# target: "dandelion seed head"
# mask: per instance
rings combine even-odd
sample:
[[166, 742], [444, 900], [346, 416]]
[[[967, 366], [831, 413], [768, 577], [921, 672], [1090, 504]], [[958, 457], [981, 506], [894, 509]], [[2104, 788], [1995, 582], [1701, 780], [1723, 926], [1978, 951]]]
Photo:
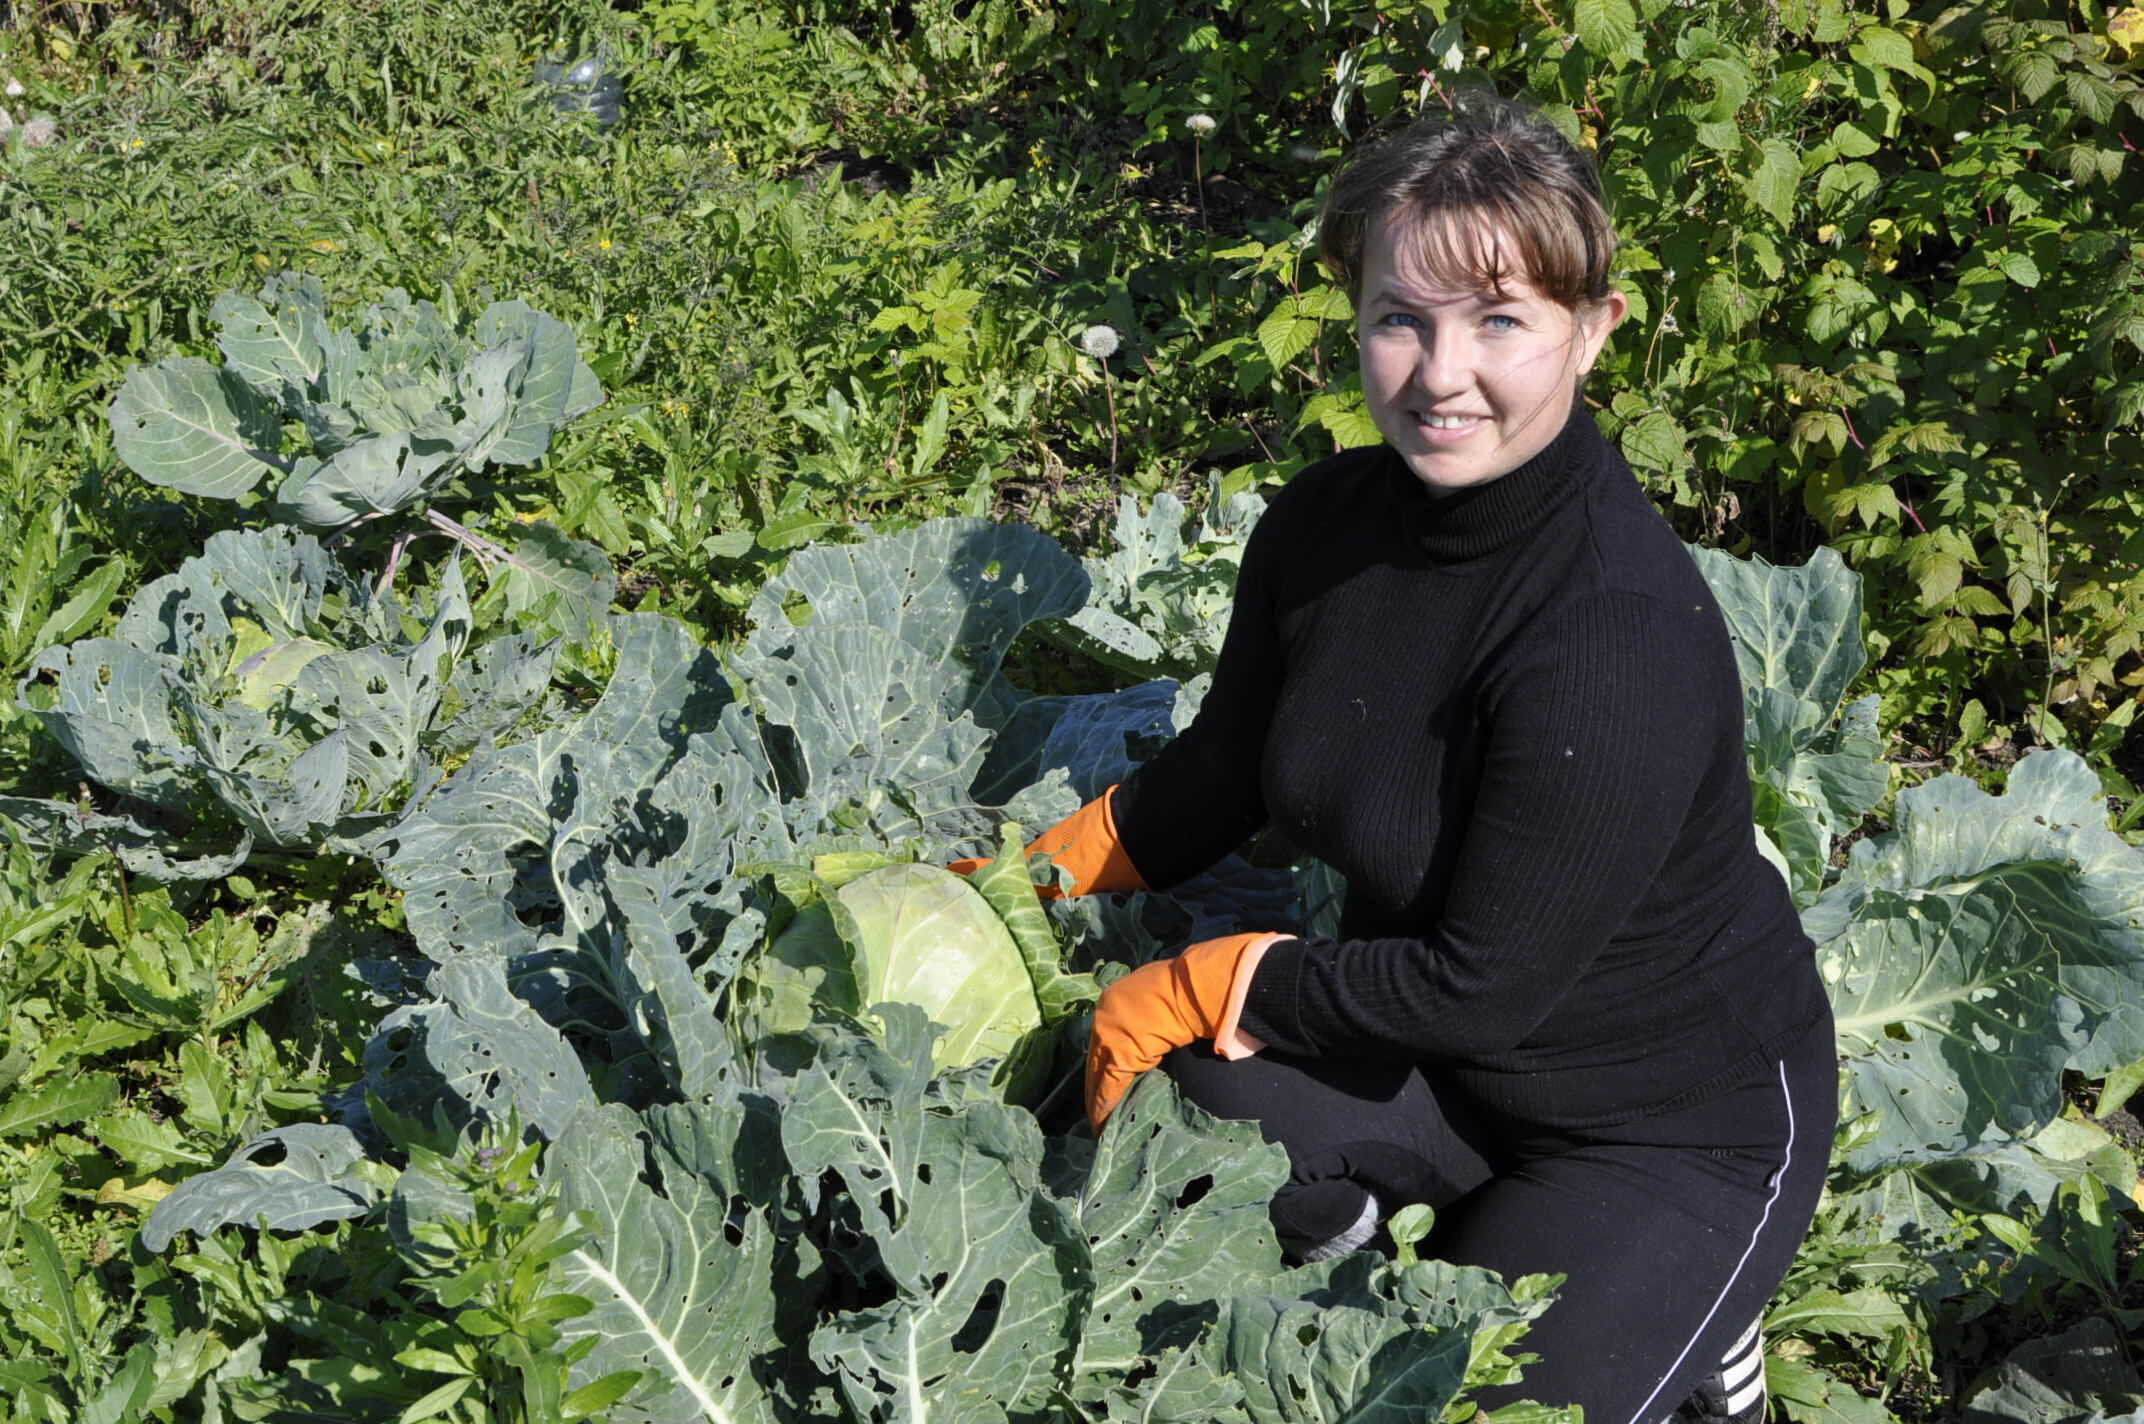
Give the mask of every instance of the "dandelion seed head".
[[1105, 360], [1117, 352], [1120, 344], [1118, 332], [1107, 324], [1095, 324], [1086, 328], [1077, 339], [1078, 348], [1087, 356]]
[[0, 108], [0, 139], [3, 139], [12, 132], [14, 125], [12, 117], [5, 108]]
[[1194, 137], [1203, 138], [1215, 132], [1218, 126], [1216, 119], [1211, 115], [1203, 113], [1194, 113], [1185, 120], [1185, 127]]
[[24, 87], [19, 80], [10, 77], [4, 84], [4, 91], [7, 97], [21, 97], [25, 92]]
[[1290, 158], [1294, 161], [1301, 163], [1315, 162], [1320, 157], [1320, 151], [1316, 145], [1300, 140], [1290, 144], [1287, 151]]
[[49, 114], [32, 115], [23, 128], [23, 137], [25, 145], [30, 148], [43, 148], [54, 142], [57, 136], [56, 120]]

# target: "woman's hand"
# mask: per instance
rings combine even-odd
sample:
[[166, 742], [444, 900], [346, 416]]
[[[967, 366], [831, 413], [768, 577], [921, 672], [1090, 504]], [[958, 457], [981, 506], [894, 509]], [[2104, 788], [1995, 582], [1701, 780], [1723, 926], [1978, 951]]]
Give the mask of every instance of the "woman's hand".
[[[1072, 878], [1069, 892], [1060, 892], [1056, 885], [1038, 886], [1038, 895], [1045, 900], [1058, 899], [1062, 893], [1077, 895], [1144, 890], [1149, 888], [1123, 849], [1110, 808], [1115, 785], [1030, 842], [1023, 853], [1030, 857], [1044, 852]], [[947, 868], [958, 874], [971, 875], [990, 861], [972, 858], [951, 861]]]
[[1258, 963], [1271, 944], [1291, 937], [1277, 932], [1234, 935], [1192, 944], [1172, 959], [1154, 961], [1130, 972], [1105, 988], [1097, 1006], [1086, 1060], [1085, 1093], [1089, 1119], [1097, 1133], [1139, 1074], [1159, 1064], [1169, 1051], [1202, 1039], [1212, 1039], [1220, 1056], [1231, 1059], [1251, 1056], [1265, 1045], [1238, 1030], [1237, 1023]]

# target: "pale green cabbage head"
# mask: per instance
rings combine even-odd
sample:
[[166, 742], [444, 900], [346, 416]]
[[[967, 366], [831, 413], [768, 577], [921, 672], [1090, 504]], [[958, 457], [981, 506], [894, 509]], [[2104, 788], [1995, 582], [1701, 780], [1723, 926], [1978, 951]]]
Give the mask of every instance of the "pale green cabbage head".
[[1024, 1037], [1044, 1022], [1036, 991], [1019, 946], [997, 911], [966, 879], [935, 865], [901, 863], [873, 870], [847, 881], [827, 899], [805, 908], [745, 972], [741, 1013], [759, 1032], [798, 1032], [810, 1023], [814, 1001], [855, 1015], [888, 1000], [916, 1004], [948, 1031], [934, 1045], [933, 1066], [941, 1070], [992, 1059], [1011, 1060]]

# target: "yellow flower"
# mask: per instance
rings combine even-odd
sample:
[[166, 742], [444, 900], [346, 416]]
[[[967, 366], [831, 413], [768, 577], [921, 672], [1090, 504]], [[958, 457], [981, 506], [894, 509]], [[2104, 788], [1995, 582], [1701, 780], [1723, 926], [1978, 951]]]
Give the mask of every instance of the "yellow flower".
[[598, 250], [607, 252], [613, 249], [614, 244], [612, 239], [606, 236], [598, 240], [596, 246]]
[[1028, 155], [1032, 169], [1040, 170], [1048, 167], [1050, 161], [1041, 142], [1037, 142], [1031, 145], [1028, 151]]

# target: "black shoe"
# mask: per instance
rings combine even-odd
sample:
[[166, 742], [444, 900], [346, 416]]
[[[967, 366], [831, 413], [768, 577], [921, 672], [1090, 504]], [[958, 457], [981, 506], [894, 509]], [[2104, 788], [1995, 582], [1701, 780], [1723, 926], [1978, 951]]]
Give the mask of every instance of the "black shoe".
[[1768, 1410], [1764, 1371], [1764, 1354], [1758, 1326], [1754, 1323], [1727, 1352], [1718, 1370], [1700, 1382], [1689, 1398], [1669, 1417], [1676, 1424], [1764, 1424]]

